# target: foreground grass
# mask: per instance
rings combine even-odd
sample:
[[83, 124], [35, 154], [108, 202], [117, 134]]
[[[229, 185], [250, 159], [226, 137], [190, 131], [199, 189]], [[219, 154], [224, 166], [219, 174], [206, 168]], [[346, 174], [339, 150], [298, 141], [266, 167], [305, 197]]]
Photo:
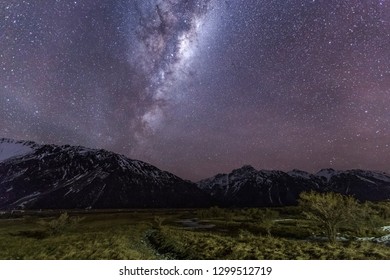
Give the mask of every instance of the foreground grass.
[[145, 241], [145, 232], [150, 229], [150, 225], [149, 218], [142, 215], [124, 214], [98, 214], [86, 216], [84, 221], [75, 228], [66, 231], [57, 235], [47, 235], [37, 223], [35, 219], [26, 219], [6, 221], [0, 220], [0, 259], [155, 259], [159, 257], [155, 252]]
[[213, 232], [197, 232], [166, 227], [164, 227], [159, 230], [152, 233], [150, 237], [151, 242], [164, 254], [168, 254], [171, 258], [184, 259], [282, 259], [286, 260], [293, 259], [315, 259], [319, 260], [324, 259], [390, 259], [390, 248], [384, 245], [369, 243], [371, 242], [340, 242], [333, 244], [325, 242], [302, 240], [295, 240], [277, 237], [261, 236], [257, 236], [244, 231], [236, 237]]
[[[163, 259], [322, 259], [390, 259], [390, 247], [370, 242], [349, 241], [331, 244], [311, 237], [319, 232], [312, 224], [305, 220], [295, 208], [278, 209], [280, 215], [270, 230], [255, 218], [248, 216], [248, 211], [239, 209], [230, 211], [215, 209], [211, 210], [212, 217], [207, 217], [210, 213], [203, 210], [170, 210], [161, 211], [70, 213], [70, 217], [81, 217], [82, 221], [75, 226], [56, 233], [47, 230], [44, 226], [57, 217], [60, 213], [32, 213], [0, 220], [0, 259]], [[200, 224], [212, 224], [214, 228], [189, 228], [178, 221], [185, 219], [193, 219], [197, 217]], [[347, 236], [348, 231], [342, 233]], [[373, 236], [371, 231], [368, 236]]]

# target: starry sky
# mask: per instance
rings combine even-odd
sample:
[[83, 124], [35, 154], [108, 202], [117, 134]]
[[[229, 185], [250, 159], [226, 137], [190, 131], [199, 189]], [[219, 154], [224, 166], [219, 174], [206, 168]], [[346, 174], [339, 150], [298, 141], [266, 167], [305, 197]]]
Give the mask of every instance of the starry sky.
[[198, 180], [248, 164], [260, 169], [275, 169], [287, 171], [295, 168], [315, 172], [322, 168], [348, 169], [359, 168], [390, 172], [390, 0], [116, 0], [111, 1], [95, 0], [46, 0], [38, 1], [0, 0], [0, 137], [29, 140], [46, 143], [81, 145], [93, 148], [102, 148], [142, 160], [187, 179]]

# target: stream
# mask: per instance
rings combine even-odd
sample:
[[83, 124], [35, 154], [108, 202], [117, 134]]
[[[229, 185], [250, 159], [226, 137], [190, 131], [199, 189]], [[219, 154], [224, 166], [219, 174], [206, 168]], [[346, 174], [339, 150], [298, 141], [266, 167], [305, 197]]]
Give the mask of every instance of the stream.
[[207, 229], [215, 227], [215, 224], [212, 224], [204, 223], [205, 221], [202, 223], [200, 223], [199, 219], [195, 218], [191, 219], [185, 219], [177, 220], [178, 224], [179, 223], [186, 228], [193, 229]]

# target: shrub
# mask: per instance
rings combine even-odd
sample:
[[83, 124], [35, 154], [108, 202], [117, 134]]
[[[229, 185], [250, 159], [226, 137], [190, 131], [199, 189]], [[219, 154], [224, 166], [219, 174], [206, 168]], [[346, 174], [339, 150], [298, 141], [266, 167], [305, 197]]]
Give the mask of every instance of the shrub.
[[165, 217], [158, 216], [154, 216], [154, 222], [153, 227], [159, 229], [157, 228], [161, 228], [162, 226], [162, 225], [166, 219]]
[[80, 223], [84, 218], [76, 217], [70, 217], [67, 212], [61, 214], [58, 218], [50, 220], [50, 221], [41, 220], [37, 223], [43, 227], [44, 227], [46, 232], [50, 235], [55, 235], [64, 233], [67, 229], [70, 229], [74, 227]]
[[362, 220], [362, 214], [363, 212], [357, 200], [352, 197], [346, 196], [336, 193], [328, 192], [330, 193], [318, 193], [311, 191], [313, 192], [305, 192], [300, 195], [299, 203], [308, 219], [312, 221], [325, 232], [326, 236], [330, 242], [334, 243], [339, 229], [341, 225], [347, 226]]
[[265, 230], [268, 236], [271, 236], [271, 230], [275, 223], [275, 221], [279, 216], [279, 212], [267, 208], [267, 209], [250, 208], [246, 210], [246, 215], [260, 224]]
[[380, 216], [378, 211], [373, 206], [374, 204], [370, 202], [367, 202], [360, 205], [360, 208], [356, 209], [355, 218], [352, 222], [352, 226], [355, 233], [360, 236], [371, 235], [377, 235], [381, 233], [379, 227], [383, 224], [383, 220]]
[[376, 211], [380, 218], [384, 219], [382, 220], [386, 220], [390, 219], [390, 202], [386, 201], [384, 201], [376, 203], [368, 202], [369, 206]]

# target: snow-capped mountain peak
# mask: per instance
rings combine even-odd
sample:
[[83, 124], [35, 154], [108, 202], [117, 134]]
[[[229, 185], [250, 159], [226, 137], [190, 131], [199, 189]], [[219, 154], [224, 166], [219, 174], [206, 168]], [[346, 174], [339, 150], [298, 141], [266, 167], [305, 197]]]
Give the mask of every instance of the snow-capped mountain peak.
[[341, 172], [336, 170], [335, 170], [332, 168], [325, 168], [327, 169], [322, 169], [315, 174], [317, 177], [324, 178], [328, 183], [332, 178], [332, 177], [337, 175]]
[[39, 146], [33, 142], [25, 141], [17, 141], [10, 139], [4, 138], [0, 138], [0, 162], [16, 157], [23, 156], [27, 154], [33, 153]]
[[246, 207], [277, 206], [296, 204], [301, 192], [306, 191], [313, 191], [325, 192], [329, 191], [336, 192], [346, 195], [352, 195], [356, 198], [362, 201], [369, 200], [374, 201], [390, 199], [390, 175], [384, 172], [379, 172], [363, 170], [350, 170], [342, 171], [331, 169], [323, 169], [315, 174], [311, 174], [307, 172], [295, 169], [286, 173], [282, 171], [272, 170], [274, 171], [261, 170], [257, 171], [252, 167], [243, 167], [234, 170], [230, 173], [216, 176], [198, 182], [198, 187], [209, 193], [223, 204], [230, 206]]
[[293, 177], [299, 177], [307, 179], [310, 179], [313, 175], [305, 171], [300, 170], [296, 169], [292, 169], [294, 170], [287, 172], [287, 174]]
[[91, 149], [79, 146], [37, 145], [31, 142], [21, 142], [10, 140], [2, 140], [3, 156], [6, 160], [0, 161], [0, 208], [7, 209], [23, 208], [28, 209], [117, 208], [201, 207], [209, 204], [209, 196], [203, 192], [193, 183], [184, 180], [168, 172], [141, 161], [130, 159], [122, 155], [100, 149]]

